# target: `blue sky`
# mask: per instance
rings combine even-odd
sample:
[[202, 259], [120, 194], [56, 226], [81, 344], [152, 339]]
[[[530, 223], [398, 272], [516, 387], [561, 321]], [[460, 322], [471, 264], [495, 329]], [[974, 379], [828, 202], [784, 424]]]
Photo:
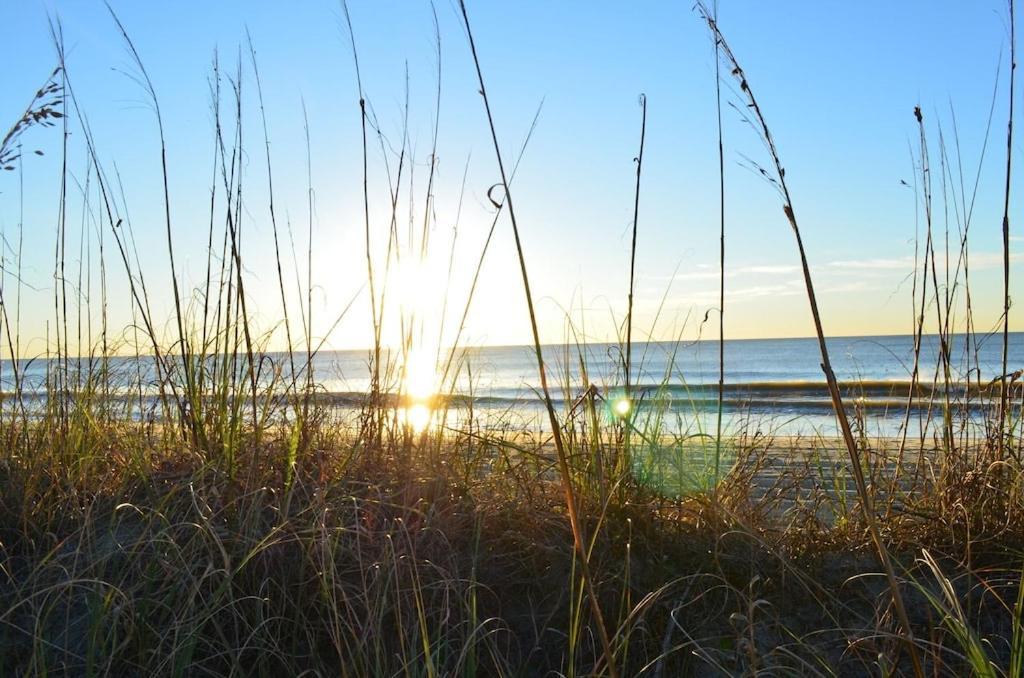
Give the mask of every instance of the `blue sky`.
[[[699, 322], [717, 298], [718, 215], [713, 46], [690, 2], [526, 2], [469, 2], [470, 15], [504, 153], [513, 157], [542, 101], [540, 116], [513, 189], [544, 340], [564, 340], [568, 316], [589, 339], [612, 339], [625, 306], [641, 92], [649, 106], [639, 226], [636, 328], [657, 338], [716, 334]], [[910, 283], [916, 230], [913, 184], [917, 134], [913, 106], [923, 109], [937, 165], [940, 124], [952, 154], [954, 115], [967, 184], [973, 183], [994, 92], [996, 106], [971, 228], [972, 290], [979, 328], [995, 327], [1001, 305], [999, 258], [1006, 114], [1008, 36], [1003, 2], [867, 3], [721, 0], [720, 25], [749, 77], [778, 142], [813, 267], [827, 332], [835, 335], [901, 333], [911, 328]], [[248, 28], [255, 45], [267, 107], [279, 220], [292, 219], [299, 249], [304, 249], [307, 214], [303, 100], [309, 117], [314, 192], [315, 334], [320, 336], [366, 280], [363, 241], [359, 110], [349, 39], [337, 1], [144, 3], [112, 1], [153, 79], [166, 124], [175, 238], [183, 277], [191, 288], [204, 275], [213, 138], [208, 80], [215, 47], [225, 71], [233, 71]], [[0, 96], [0, 119], [14, 121], [55, 63], [46, 17], [59, 17], [64, 29], [70, 77], [95, 134], [104, 167], [119, 170], [158, 320], [171, 318], [156, 127], [118, 32], [102, 2], [45, 0], [3, 5], [8, 69]], [[447, 342], [492, 217], [486, 189], [499, 180], [470, 56], [455, 3], [438, 0], [442, 67], [437, 176], [429, 262], [395, 276], [394, 293], [419, 314], [425, 333], [438, 334], [452, 234], [466, 172], [446, 322]], [[762, 146], [732, 108], [726, 107], [727, 237], [727, 336], [807, 336], [812, 330], [791, 233], [772, 189], [742, 166], [744, 156], [765, 161]], [[367, 97], [391, 144], [401, 145], [407, 68], [414, 205], [403, 194], [399, 225], [423, 211], [433, 125], [437, 62], [429, 2], [351, 0], [350, 7]], [[59, 130], [31, 130], [24, 143], [46, 155], [25, 157], [25, 245], [22, 336], [35, 338], [25, 352], [41, 352], [52, 316], [53, 258], [59, 177]], [[243, 56], [246, 284], [262, 328], [282, 341], [266, 193], [265, 161], [251, 66]], [[473, 343], [522, 343], [530, 337], [509, 224], [501, 219], [463, 338]], [[380, 268], [391, 214], [381, 152], [374, 140], [370, 162], [374, 250]], [[369, 344], [369, 305], [364, 292], [327, 341], [336, 349]], [[0, 175], [0, 223], [10, 244], [18, 229], [17, 172]], [[124, 275], [110, 258], [110, 323], [119, 328], [131, 322]], [[82, 251], [97, 248], [96, 232], [77, 195], [68, 218], [76, 269], [82, 224], [91, 231]], [[80, 135], [73, 126], [68, 167], [80, 182], [87, 171]], [[944, 229], [941, 182], [935, 168], [936, 228]], [[1013, 292], [1024, 272], [1015, 261]]]

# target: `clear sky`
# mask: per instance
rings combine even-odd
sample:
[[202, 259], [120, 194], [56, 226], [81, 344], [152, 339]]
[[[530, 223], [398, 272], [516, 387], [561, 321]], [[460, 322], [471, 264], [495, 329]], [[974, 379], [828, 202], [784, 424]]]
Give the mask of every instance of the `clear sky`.
[[[637, 332], [660, 338], [695, 335], [717, 295], [718, 209], [713, 45], [702, 22], [686, 2], [475, 2], [467, 3], [504, 153], [512, 159], [544, 102], [512, 190], [545, 341], [564, 340], [567, 314], [592, 339], [612, 339], [625, 308], [641, 92], [649, 102], [637, 256]], [[1004, 2], [837, 2], [721, 0], [720, 24], [750, 79], [778, 142], [813, 268], [827, 333], [838, 335], [904, 333], [911, 329], [910, 287], [916, 228], [913, 162], [918, 142], [913, 106], [923, 109], [937, 165], [940, 124], [955, 161], [954, 116], [968, 194], [977, 170], [994, 91], [996, 104], [971, 227], [972, 289], [979, 329], [995, 327], [1001, 307], [1000, 234], [1006, 117], [1008, 37]], [[313, 233], [314, 333], [321, 336], [365, 281], [359, 108], [351, 50], [341, 5], [331, 0], [292, 3], [243, 1], [154, 3], [111, 0], [155, 83], [166, 127], [174, 235], [183, 278], [191, 289], [204, 276], [213, 146], [209, 77], [215, 47], [225, 72], [234, 73], [247, 28], [255, 45], [266, 102], [279, 221], [292, 220], [298, 250], [306, 249], [307, 204], [303, 101], [308, 112], [315, 207]], [[6, 64], [0, 96], [0, 120], [13, 122], [56, 63], [46, 18], [59, 17], [64, 28], [69, 75], [94, 132], [106, 171], [118, 168], [157, 319], [172, 319], [155, 120], [115, 25], [102, 2], [90, 0], [28, 0], [0, 5]], [[395, 276], [392, 295], [417, 308], [428, 334], [439, 329], [455, 216], [460, 215], [446, 319], [449, 340], [492, 217], [487, 191], [499, 178], [467, 43], [455, 2], [436, 1], [441, 38], [441, 94], [436, 181], [427, 264]], [[727, 337], [808, 336], [812, 331], [792, 236], [773, 190], [742, 165], [744, 157], [765, 161], [763, 147], [731, 107], [724, 110], [727, 184]], [[405, 184], [397, 216], [404, 249], [411, 213], [419, 239], [430, 156], [437, 68], [431, 5], [419, 0], [351, 0], [350, 7], [366, 95], [392, 148], [401, 148], [406, 82], [409, 89], [408, 146], [414, 157], [411, 205]], [[24, 248], [21, 333], [29, 354], [44, 350], [48, 322], [53, 325], [53, 266], [60, 171], [60, 129], [28, 131], [24, 163]], [[265, 161], [252, 68], [246, 53], [243, 60], [244, 252], [250, 304], [268, 332], [280, 315], [267, 201]], [[464, 339], [472, 343], [506, 344], [529, 341], [529, 328], [509, 222], [503, 218], [487, 256]], [[381, 269], [391, 213], [381, 147], [371, 138], [370, 183], [374, 256]], [[97, 228], [74, 184], [70, 188], [68, 268], [76, 273], [80, 250], [96, 271]], [[365, 290], [328, 340], [335, 349], [369, 345], [370, 312]], [[0, 216], [9, 264], [19, 225], [18, 172], [0, 175]], [[111, 324], [119, 328], [131, 322], [124, 274], [108, 249]], [[959, 232], [935, 168], [936, 228]], [[83, 184], [87, 165], [78, 128], [72, 124], [68, 169]], [[1024, 274], [1015, 257], [1013, 291], [1021, 290]], [[702, 333], [715, 337], [714, 321]]]

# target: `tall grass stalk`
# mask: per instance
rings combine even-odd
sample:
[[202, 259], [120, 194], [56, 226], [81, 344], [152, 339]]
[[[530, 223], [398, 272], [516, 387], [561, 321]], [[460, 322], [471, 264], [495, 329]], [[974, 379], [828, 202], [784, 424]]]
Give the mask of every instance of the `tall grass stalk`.
[[152, 82], [137, 50], [127, 31], [108, 2], [107, 8], [126, 46], [139, 75], [139, 81], [152, 106], [156, 118], [160, 149], [160, 158], [163, 192], [163, 202], [164, 222], [176, 322], [178, 333], [177, 341], [185, 379], [185, 393], [189, 405], [188, 410], [193, 414], [187, 419], [194, 436], [198, 438], [199, 424], [194, 413], [199, 409], [198, 394], [194, 377], [189, 345], [184, 326], [185, 320], [181, 300], [174, 253], [172, 229], [167, 152], [163, 121], [159, 101]]
[[294, 354], [294, 347], [286, 293], [278, 233], [276, 213], [274, 202], [273, 175], [270, 142], [263, 96], [262, 84], [256, 59], [256, 53], [252, 42], [251, 35], [247, 32], [246, 36], [252, 68], [257, 90], [258, 103], [263, 131], [266, 158], [267, 180], [268, 208], [271, 226], [278, 286], [280, 296], [290, 372], [289, 380], [294, 390], [297, 376]]
[[1002, 461], [1004, 454], [1006, 417], [1008, 404], [1008, 389], [1009, 313], [1011, 301], [1009, 288], [1010, 266], [1010, 221], [1009, 217], [1013, 144], [1014, 96], [1016, 62], [1015, 41], [1015, 7], [1014, 0], [1009, 0], [1008, 6], [1009, 18], [1010, 46], [1009, 91], [1008, 103], [1007, 148], [1005, 171], [1005, 184], [1003, 204], [1002, 234], [1003, 248], [1003, 305], [1002, 328], [1002, 355], [1000, 383], [999, 421], [997, 431], [998, 438], [997, 447], [998, 453], [997, 458]]
[[[362, 141], [362, 181], [365, 252], [373, 334], [374, 338], [371, 385], [371, 401], [379, 400], [381, 387], [381, 331], [383, 320], [378, 310], [378, 306], [371, 245], [369, 180], [367, 136], [367, 104], [362, 82], [354, 31], [347, 1], [342, 0], [342, 7], [350, 40], [358, 90]], [[379, 422], [375, 420], [371, 422], [370, 441], [375, 445], [379, 442], [381, 431]]]
[[[725, 343], [724, 323], [725, 301], [725, 263], [726, 249], [725, 227], [726, 223], [725, 206], [725, 168], [722, 119], [721, 74], [720, 44], [717, 32], [714, 36], [716, 120], [718, 156], [719, 226], [719, 303], [718, 314], [719, 326], [718, 347], [719, 351], [718, 362], [718, 391], [717, 398], [714, 482], [716, 489], [720, 478], [724, 393], [725, 363]], [[716, 26], [718, 21], [718, 1], [714, 0], [712, 8], [712, 15]]]
[[635, 415], [635, 405], [632, 400], [631, 381], [633, 368], [632, 357], [633, 318], [634, 300], [635, 270], [640, 194], [644, 148], [646, 135], [647, 101], [646, 95], [641, 94], [639, 99], [641, 108], [641, 129], [638, 155], [635, 159], [636, 167], [636, 184], [634, 194], [634, 202], [631, 245], [630, 252], [629, 287], [627, 303], [626, 330], [625, 371], [624, 375], [626, 412], [624, 417], [628, 423], [624, 434], [623, 461], [623, 469], [628, 472], [632, 465], [630, 450], [630, 432], [631, 428], [628, 424]]
[[472, 33], [465, 0], [460, 0], [460, 7], [484, 105], [503, 188], [503, 204], [507, 204], [509, 217], [512, 227], [527, 305], [542, 394], [552, 431], [558, 465], [575, 546], [579, 556], [584, 585], [587, 591], [597, 628], [608, 673], [614, 678], [618, 675], [615, 659], [590, 566], [586, 539], [577, 513], [578, 506], [566, 452], [564, 448], [560, 427], [548, 386], [547, 376], [526, 265], [508, 179], [504, 165], [480, 63]]
[[780, 192], [783, 202], [783, 210], [794, 234], [800, 258], [804, 281], [822, 360], [821, 366], [825, 376], [833, 406], [843, 437], [867, 527], [886, 573], [905, 642], [916, 677], [923, 678], [924, 674], [894, 568], [878, 528], [873, 499], [865, 481], [861, 456], [850, 425], [836, 378], [832, 368], [814, 289], [809, 265], [781, 160], [769, 128], [744, 72], [721, 32], [713, 15], [702, 2], [698, 4], [701, 14], [719, 45], [723, 56], [747, 101], [752, 120], [768, 150], [775, 174], [770, 179]]

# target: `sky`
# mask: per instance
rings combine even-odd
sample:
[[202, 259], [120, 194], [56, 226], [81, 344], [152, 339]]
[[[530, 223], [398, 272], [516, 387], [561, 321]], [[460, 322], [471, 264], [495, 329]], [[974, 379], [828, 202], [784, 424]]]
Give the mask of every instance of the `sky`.
[[[504, 160], [511, 165], [529, 137], [511, 189], [543, 341], [614, 340], [625, 316], [642, 93], [648, 104], [638, 223], [634, 328], [637, 338], [716, 337], [719, 237], [715, 59], [712, 40], [690, 2], [470, 2], [468, 9]], [[1008, 16], [1004, 2], [823, 2], [720, 0], [719, 23], [764, 110], [784, 164], [828, 335], [904, 334], [911, 330], [915, 248], [924, 247], [915, 105], [923, 111], [933, 167], [934, 226], [942, 248], [947, 227], [954, 249], [962, 224], [955, 216], [980, 175], [970, 228], [972, 302], [979, 331], [997, 328], [1002, 305], [1001, 230], [1008, 96]], [[244, 200], [241, 221], [246, 296], [255, 324], [274, 349], [284, 342], [267, 186], [267, 156], [247, 35], [252, 36], [265, 104], [276, 208], [291, 315], [295, 317], [308, 274], [313, 284], [313, 336], [335, 349], [367, 347], [373, 338], [366, 265], [361, 122], [352, 47], [341, 3], [331, 0], [285, 3], [243, 1], [146, 3], [110, 0], [153, 82], [165, 128], [174, 247], [185, 304], [195, 314], [206, 271], [214, 156], [211, 64], [218, 53], [225, 113], [241, 60]], [[440, 43], [440, 103], [437, 109], [438, 49], [431, 3], [417, 0], [349, 0], [364, 94], [382, 137], [371, 131], [367, 161], [371, 244], [378, 297], [388, 274], [384, 340], [394, 345], [404, 326], [441, 344], [451, 343], [495, 212], [487, 191], [501, 180], [461, 16], [451, 0], [435, 1]], [[91, 0], [30, 0], [0, 5], [8, 65], [0, 95], [2, 128], [14, 122], [57, 63], [47, 21], [61, 21], [70, 80], [108, 177], [120, 176], [119, 211], [129, 218], [159, 332], [173, 336], [173, 305], [164, 221], [159, 139], [155, 116], [117, 26], [103, 3]], [[809, 336], [813, 331], [794, 241], [776, 192], [748, 166], [768, 160], [732, 83], [722, 83], [726, 197], [726, 337], [734, 338]], [[53, 347], [55, 259], [62, 161], [60, 127], [26, 131], [20, 170], [0, 174], [0, 227], [4, 235], [5, 296], [27, 356]], [[80, 124], [69, 120], [65, 275], [70, 294], [69, 322], [99, 323], [99, 242], [103, 233], [109, 326], [127, 329], [134, 320], [126, 276], [99, 211]], [[459, 341], [472, 344], [516, 344], [530, 341], [530, 328], [511, 225], [500, 215]], [[398, 263], [386, 263], [392, 216], [391, 188], [402, 148], [406, 149], [395, 217]], [[430, 209], [426, 205], [435, 123], [437, 151]], [[1023, 269], [1014, 253], [1011, 295], [1021, 289]], [[19, 233], [22, 244], [20, 295], [14, 292]], [[943, 191], [940, 134], [951, 164]], [[1011, 230], [1019, 222], [1016, 196], [1011, 201]], [[311, 222], [311, 273], [305, 264]]]

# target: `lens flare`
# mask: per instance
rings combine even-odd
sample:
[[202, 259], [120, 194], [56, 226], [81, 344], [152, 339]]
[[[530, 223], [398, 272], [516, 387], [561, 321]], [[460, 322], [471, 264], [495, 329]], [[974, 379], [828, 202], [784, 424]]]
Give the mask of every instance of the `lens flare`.
[[613, 405], [613, 409], [618, 416], [623, 417], [627, 416], [630, 412], [632, 408], [632, 404], [628, 398], [623, 397], [616, 400]]

